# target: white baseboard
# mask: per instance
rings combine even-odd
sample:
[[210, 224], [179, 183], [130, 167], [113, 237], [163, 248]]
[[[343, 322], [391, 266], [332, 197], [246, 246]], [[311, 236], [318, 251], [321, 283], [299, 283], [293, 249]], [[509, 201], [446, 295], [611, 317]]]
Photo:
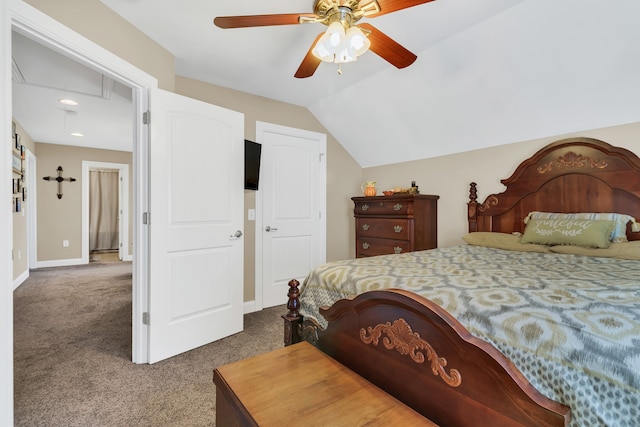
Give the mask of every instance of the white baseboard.
[[251, 312], [260, 311], [256, 309], [256, 305], [255, 300], [250, 300], [252, 301], [245, 301], [244, 304], [244, 314], [253, 313]]
[[13, 280], [13, 290], [15, 291], [29, 276], [29, 269], [26, 269], [23, 273]]
[[41, 261], [37, 261], [35, 268], [61, 267], [66, 266], [70, 266], [86, 264], [88, 263], [81, 258], [75, 259], [69, 259], [55, 260]]

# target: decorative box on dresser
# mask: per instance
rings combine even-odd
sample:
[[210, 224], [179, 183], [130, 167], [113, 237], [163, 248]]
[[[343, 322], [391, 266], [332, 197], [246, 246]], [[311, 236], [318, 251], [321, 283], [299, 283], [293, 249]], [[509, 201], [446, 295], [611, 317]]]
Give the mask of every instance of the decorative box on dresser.
[[354, 204], [354, 213], [356, 225], [356, 257], [363, 257], [437, 248], [437, 201], [440, 197], [436, 195], [407, 195], [400, 195], [365, 197], [352, 197]]

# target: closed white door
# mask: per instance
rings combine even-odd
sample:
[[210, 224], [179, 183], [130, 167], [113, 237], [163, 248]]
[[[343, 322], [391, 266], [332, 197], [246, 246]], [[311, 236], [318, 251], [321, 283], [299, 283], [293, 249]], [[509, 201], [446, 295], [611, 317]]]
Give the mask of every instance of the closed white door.
[[243, 329], [243, 205], [244, 119], [242, 114], [161, 90], [151, 91], [150, 163], [150, 193], [149, 350], [149, 362], [153, 363], [238, 332]]
[[257, 142], [262, 143], [262, 157], [259, 195], [261, 219], [257, 233], [256, 244], [261, 243], [262, 261], [258, 280], [262, 279], [262, 303], [264, 308], [287, 303], [288, 281], [295, 278], [301, 281], [312, 268], [324, 262], [326, 258], [326, 155], [326, 135], [314, 132], [265, 123], [257, 122]]

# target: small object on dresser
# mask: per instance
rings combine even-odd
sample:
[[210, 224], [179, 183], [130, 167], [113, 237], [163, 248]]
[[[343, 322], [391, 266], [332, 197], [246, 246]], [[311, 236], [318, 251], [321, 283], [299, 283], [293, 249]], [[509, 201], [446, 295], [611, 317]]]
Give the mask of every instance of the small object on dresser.
[[389, 196], [394, 194], [394, 191], [392, 190], [387, 190], [383, 191], [383, 193], [385, 196]]
[[376, 188], [375, 187], [376, 181], [366, 181], [365, 183], [361, 185], [361, 189], [362, 189], [364, 195], [369, 197], [374, 196], [376, 196], [377, 192]]
[[409, 194], [419, 194], [419, 190], [417, 185], [416, 185], [415, 181], [412, 181], [411, 184], [411, 186], [409, 190]]

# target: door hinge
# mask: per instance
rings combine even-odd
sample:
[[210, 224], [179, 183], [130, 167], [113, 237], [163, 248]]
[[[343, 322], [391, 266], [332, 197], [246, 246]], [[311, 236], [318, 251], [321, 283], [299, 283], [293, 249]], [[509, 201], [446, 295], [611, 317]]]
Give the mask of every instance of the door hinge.
[[142, 320], [144, 325], [149, 325], [150, 323], [150, 316], [148, 312], [143, 312], [142, 315]]
[[143, 118], [142, 116], [143, 122], [143, 124], [150, 124], [150, 119], [151, 119], [150, 115], [150, 111], [147, 111], [143, 113]]
[[142, 220], [143, 224], [147, 225], [150, 224], [150, 213], [148, 212], [144, 212], [142, 215]]
[[322, 162], [322, 159], [325, 154], [326, 153], [319, 153], [319, 162]]

